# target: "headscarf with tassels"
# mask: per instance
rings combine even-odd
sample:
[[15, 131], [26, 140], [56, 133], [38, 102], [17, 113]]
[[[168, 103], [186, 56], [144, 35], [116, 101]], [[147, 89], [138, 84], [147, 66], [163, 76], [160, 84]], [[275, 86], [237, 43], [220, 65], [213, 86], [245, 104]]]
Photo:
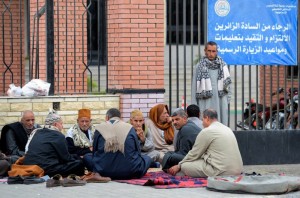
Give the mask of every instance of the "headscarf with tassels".
[[173, 143], [174, 135], [174, 130], [172, 124], [173, 123], [168, 123], [160, 124], [159, 122], [159, 118], [163, 112], [165, 107], [167, 111], [169, 114], [168, 106], [163, 104], [159, 104], [151, 108], [149, 113], [149, 117], [155, 125], [155, 126], [164, 131], [164, 136], [166, 143], [170, 145]]

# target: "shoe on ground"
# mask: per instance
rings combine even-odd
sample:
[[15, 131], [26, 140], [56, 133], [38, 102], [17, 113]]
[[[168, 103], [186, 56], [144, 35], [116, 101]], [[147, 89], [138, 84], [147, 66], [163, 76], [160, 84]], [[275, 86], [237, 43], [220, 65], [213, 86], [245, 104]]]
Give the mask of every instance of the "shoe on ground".
[[89, 177], [94, 173], [92, 172], [87, 172], [86, 174], [80, 177], [81, 180], [85, 180], [85, 178]]
[[82, 179], [88, 183], [106, 183], [112, 180], [111, 179], [110, 177], [103, 177], [98, 173], [92, 173], [90, 174], [85, 176], [85, 177]]
[[62, 180], [63, 180], [61, 175], [59, 174], [54, 175], [52, 178], [51, 178], [46, 181], [46, 187], [49, 188], [54, 187], [61, 186]]
[[41, 178], [34, 176], [27, 176], [29, 177], [24, 177], [24, 182], [23, 183], [28, 185], [31, 184], [36, 184], [45, 182], [46, 181], [42, 178]]
[[67, 187], [77, 186], [81, 186], [86, 185], [87, 182], [83, 180], [80, 179], [80, 177], [74, 174], [69, 175], [66, 179], [65, 177], [62, 181], [62, 186]]
[[12, 177], [8, 177], [7, 183], [10, 184], [23, 184], [24, 180], [25, 179], [21, 176], [16, 176]]

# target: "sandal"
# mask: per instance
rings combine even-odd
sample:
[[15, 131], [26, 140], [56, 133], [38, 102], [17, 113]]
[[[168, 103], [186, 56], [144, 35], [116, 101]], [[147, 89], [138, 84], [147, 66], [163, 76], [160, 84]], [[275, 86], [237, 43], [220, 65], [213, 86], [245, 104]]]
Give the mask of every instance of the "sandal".
[[93, 173], [92, 172], [88, 172], [88, 173], [80, 177], [81, 180], [86, 180], [84, 179], [90, 177]]
[[74, 174], [69, 175], [66, 179], [65, 177], [62, 182], [62, 186], [66, 187], [77, 186], [82, 186], [86, 184], [87, 182], [80, 179], [80, 177]]
[[62, 182], [62, 176], [59, 174], [54, 175], [52, 178], [51, 178], [46, 181], [46, 187], [51, 188], [49, 187], [54, 187], [61, 186]]
[[98, 173], [91, 173], [89, 174], [85, 176], [84, 176], [83, 180], [84, 180], [88, 183], [106, 183], [112, 180], [111, 179], [110, 177], [104, 177], [102, 176]]

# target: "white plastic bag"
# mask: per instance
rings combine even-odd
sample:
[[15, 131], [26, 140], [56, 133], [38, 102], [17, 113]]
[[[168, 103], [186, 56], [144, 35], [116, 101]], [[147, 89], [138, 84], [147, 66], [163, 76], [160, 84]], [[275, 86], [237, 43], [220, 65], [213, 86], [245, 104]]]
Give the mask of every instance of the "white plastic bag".
[[9, 87], [8, 92], [7, 90], [7, 95], [10, 97], [20, 97], [22, 94], [22, 90], [20, 86], [15, 86], [14, 84], [10, 84]]
[[50, 87], [50, 83], [44, 81], [39, 79], [33, 79], [25, 85], [22, 89], [22, 95], [25, 96], [33, 97], [34, 96], [48, 96], [49, 91]]

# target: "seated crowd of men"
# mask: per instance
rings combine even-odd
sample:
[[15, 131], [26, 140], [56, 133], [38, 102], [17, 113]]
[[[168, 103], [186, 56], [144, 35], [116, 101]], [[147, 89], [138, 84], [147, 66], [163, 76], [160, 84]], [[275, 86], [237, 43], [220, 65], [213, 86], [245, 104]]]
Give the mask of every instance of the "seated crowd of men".
[[[43, 127], [35, 123], [34, 113], [30, 111], [23, 112], [21, 121], [5, 125], [1, 133], [0, 146], [2, 153], [0, 153], [0, 176], [6, 176], [12, 164], [21, 157], [24, 165], [37, 165], [43, 169], [45, 175], [53, 176], [59, 174], [65, 177], [71, 174], [81, 175], [84, 180], [92, 182], [106, 182], [112, 179], [129, 179], [142, 177], [150, 167], [154, 167], [159, 163], [165, 172], [174, 175], [185, 175], [193, 177], [203, 177], [221, 175], [236, 175], [241, 174], [243, 164], [237, 142], [232, 130], [217, 120], [217, 112], [212, 109], [208, 109], [203, 112], [203, 124], [200, 118], [200, 111], [197, 105], [189, 105], [186, 111], [182, 109], [175, 109], [171, 116], [167, 105], [159, 104], [150, 109], [149, 118], [145, 120], [143, 113], [139, 110], [132, 110], [129, 122], [122, 121], [120, 111], [114, 107], [107, 111], [105, 121], [99, 124], [92, 124], [91, 113], [90, 109], [79, 109], [77, 123], [68, 130], [65, 135], [61, 132], [63, 128], [63, 119], [53, 110], [47, 116]], [[83, 177], [86, 168], [90, 172]]]

